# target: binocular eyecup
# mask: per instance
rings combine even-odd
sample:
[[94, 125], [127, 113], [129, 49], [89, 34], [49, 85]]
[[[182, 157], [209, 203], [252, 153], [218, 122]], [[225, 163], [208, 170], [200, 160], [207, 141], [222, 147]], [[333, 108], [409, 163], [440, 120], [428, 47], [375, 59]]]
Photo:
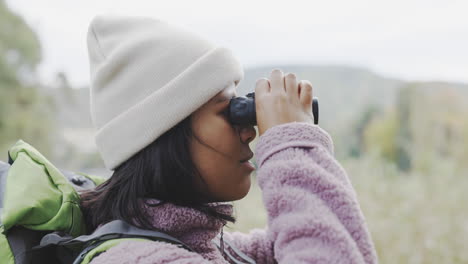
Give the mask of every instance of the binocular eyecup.
[[[255, 93], [253, 92], [244, 96], [236, 97], [230, 100], [228, 110], [228, 114], [230, 122], [235, 125], [244, 126], [256, 126], [257, 124], [256, 116], [255, 99]], [[314, 96], [312, 106], [312, 110], [314, 118], [314, 124], [318, 124], [319, 118], [319, 111], [318, 98]]]

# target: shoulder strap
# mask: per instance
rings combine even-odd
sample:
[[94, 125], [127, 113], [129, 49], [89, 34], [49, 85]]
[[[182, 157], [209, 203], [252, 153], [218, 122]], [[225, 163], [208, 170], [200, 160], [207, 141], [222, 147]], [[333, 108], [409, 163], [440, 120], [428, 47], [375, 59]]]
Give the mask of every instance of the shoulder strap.
[[[148, 240], [145, 238], [119, 238], [121, 239], [116, 239], [105, 241], [91, 245], [84, 249], [81, 253], [75, 260], [72, 264], [87, 264], [95, 257], [101, 253], [106, 251], [110, 248], [119, 244], [124, 241], [133, 240], [144, 240], [142, 241]], [[234, 257], [229, 251], [225, 251], [225, 253], [231, 262], [237, 264], [255, 264], [255, 261], [250, 258], [232, 245], [224, 240], [227, 245], [226, 248], [230, 248], [238, 258]], [[213, 240], [213, 242], [220, 250], [220, 242], [218, 236], [217, 239]]]
[[[81, 263], [89, 252], [90, 252], [104, 242], [115, 239], [128, 238], [142, 238], [150, 240], [162, 241], [174, 244], [193, 252], [194, 250], [181, 241], [171, 236], [161, 232], [150, 230], [140, 229], [121, 220], [114, 220], [102, 226], [90, 235], [86, 235], [73, 238], [67, 235], [65, 236], [56, 232], [45, 235], [42, 239], [40, 245], [33, 249], [38, 249], [51, 246], [66, 246], [83, 245], [83, 249], [78, 256], [74, 263]], [[227, 257], [236, 264], [255, 264], [255, 261], [243, 253], [229, 242], [225, 240], [223, 241], [235, 254], [240, 258], [237, 258], [225, 250]], [[212, 241], [220, 250], [220, 243], [219, 238]]]
[[174, 244], [191, 251], [193, 251], [190, 247], [181, 241], [171, 236], [161, 232], [141, 229], [127, 223], [121, 220], [114, 220], [98, 228], [91, 235], [85, 235], [74, 238], [68, 235], [64, 235], [58, 232], [51, 233], [44, 236], [41, 241], [39, 246], [32, 248], [35, 250], [53, 246], [66, 246], [64, 247], [82, 246], [82, 250], [78, 255], [74, 263], [80, 263], [86, 258], [87, 254], [104, 242], [117, 239], [126, 238], [141, 238], [156, 241], [162, 241]]
[[181, 241], [167, 234], [157, 231], [140, 229], [121, 220], [114, 220], [102, 226], [90, 235], [85, 235], [74, 238], [67, 236], [60, 235], [59, 233], [50, 233], [43, 237], [40, 244], [36, 249], [53, 245], [64, 246], [70, 246], [82, 244], [87, 244], [119, 238], [141, 237], [150, 239], [151, 240], [160, 240], [179, 245], [190, 251], [194, 251], [190, 247]]
[[83, 249], [78, 256], [74, 259], [73, 263], [71, 262], [67, 262], [69, 263], [76, 264], [89, 264], [93, 259], [95, 257], [115, 246], [119, 245], [121, 242], [128, 241], [150, 241], [146, 238], [118, 238], [120, 239], [115, 239], [104, 241], [98, 243], [92, 244]]

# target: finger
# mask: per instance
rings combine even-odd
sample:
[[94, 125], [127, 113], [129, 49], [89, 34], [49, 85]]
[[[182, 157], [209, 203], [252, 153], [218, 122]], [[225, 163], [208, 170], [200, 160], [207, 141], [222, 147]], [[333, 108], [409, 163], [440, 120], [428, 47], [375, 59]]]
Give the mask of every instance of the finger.
[[295, 98], [295, 99], [299, 98], [297, 79], [295, 74], [293, 73], [287, 73], [285, 77], [285, 83], [286, 91], [290, 97]]
[[312, 104], [313, 94], [313, 90], [312, 85], [309, 81], [305, 80], [302, 80], [300, 83], [300, 101], [302, 105], [306, 107], [311, 108]]
[[265, 93], [269, 93], [270, 91], [270, 83], [268, 79], [266, 78], [261, 78], [256, 81], [255, 92], [256, 96], [257, 96], [261, 95]]
[[284, 83], [284, 78], [283, 73], [282, 71], [278, 69], [274, 69], [271, 73], [270, 81], [271, 89], [271, 93], [283, 93], [285, 92]]

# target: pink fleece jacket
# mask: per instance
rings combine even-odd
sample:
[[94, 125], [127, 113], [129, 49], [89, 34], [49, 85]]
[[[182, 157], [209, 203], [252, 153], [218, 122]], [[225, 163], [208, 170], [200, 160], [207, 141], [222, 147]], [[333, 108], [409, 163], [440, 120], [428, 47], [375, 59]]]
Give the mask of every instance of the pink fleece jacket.
[[[376, 253], [354, 190], [346, 173], [333, 156], [333, 143], [328, 133], [316, 125], [305, 123], [289, 123], [273, 127], [266, 131], [258, 140], [255, 151], [258, 168], [257, 178], [263, 193], [263, 201], [268, 214], [268, 226], [264, 229], [255, 229], [246, 234], [238, 232], [224, 232], [224, 238], [258, 263], [377, 263]], [[129, 241], [123, 242], [94, 258], [91, 264], [124, 263], [169, 263], [173, 264], [190, 263], [229, 263], [211, 242], [220, 232], [226, 222], [213, 219], [196, 210], [169, 204], [149, 209], [155, 227], [179, 239], [191, 247], [196, 252], [191, 252], [175, 245], [162, 242]], [[213, 203], [217, 210], [232, 214], [232, 205], [223, 203]]]

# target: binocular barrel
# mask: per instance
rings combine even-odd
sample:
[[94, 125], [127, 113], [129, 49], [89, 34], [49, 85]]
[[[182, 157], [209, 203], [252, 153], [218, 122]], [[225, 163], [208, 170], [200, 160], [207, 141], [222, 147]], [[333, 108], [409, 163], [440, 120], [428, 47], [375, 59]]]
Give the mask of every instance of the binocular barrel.
[[[231, 123], [235, 125], [248, 126], [255, 126], [257, 125], [255, 105], [255, 93], [253, 92], [246, 95], [247, 96], [236, 97], [230, 100], [229, 109], [229, 119]], [[314, 118], [314, 124], [318, 124], [319, 120], [319, 111], [318, 98], [314, 96], [312, 106], [312, 110]]]

